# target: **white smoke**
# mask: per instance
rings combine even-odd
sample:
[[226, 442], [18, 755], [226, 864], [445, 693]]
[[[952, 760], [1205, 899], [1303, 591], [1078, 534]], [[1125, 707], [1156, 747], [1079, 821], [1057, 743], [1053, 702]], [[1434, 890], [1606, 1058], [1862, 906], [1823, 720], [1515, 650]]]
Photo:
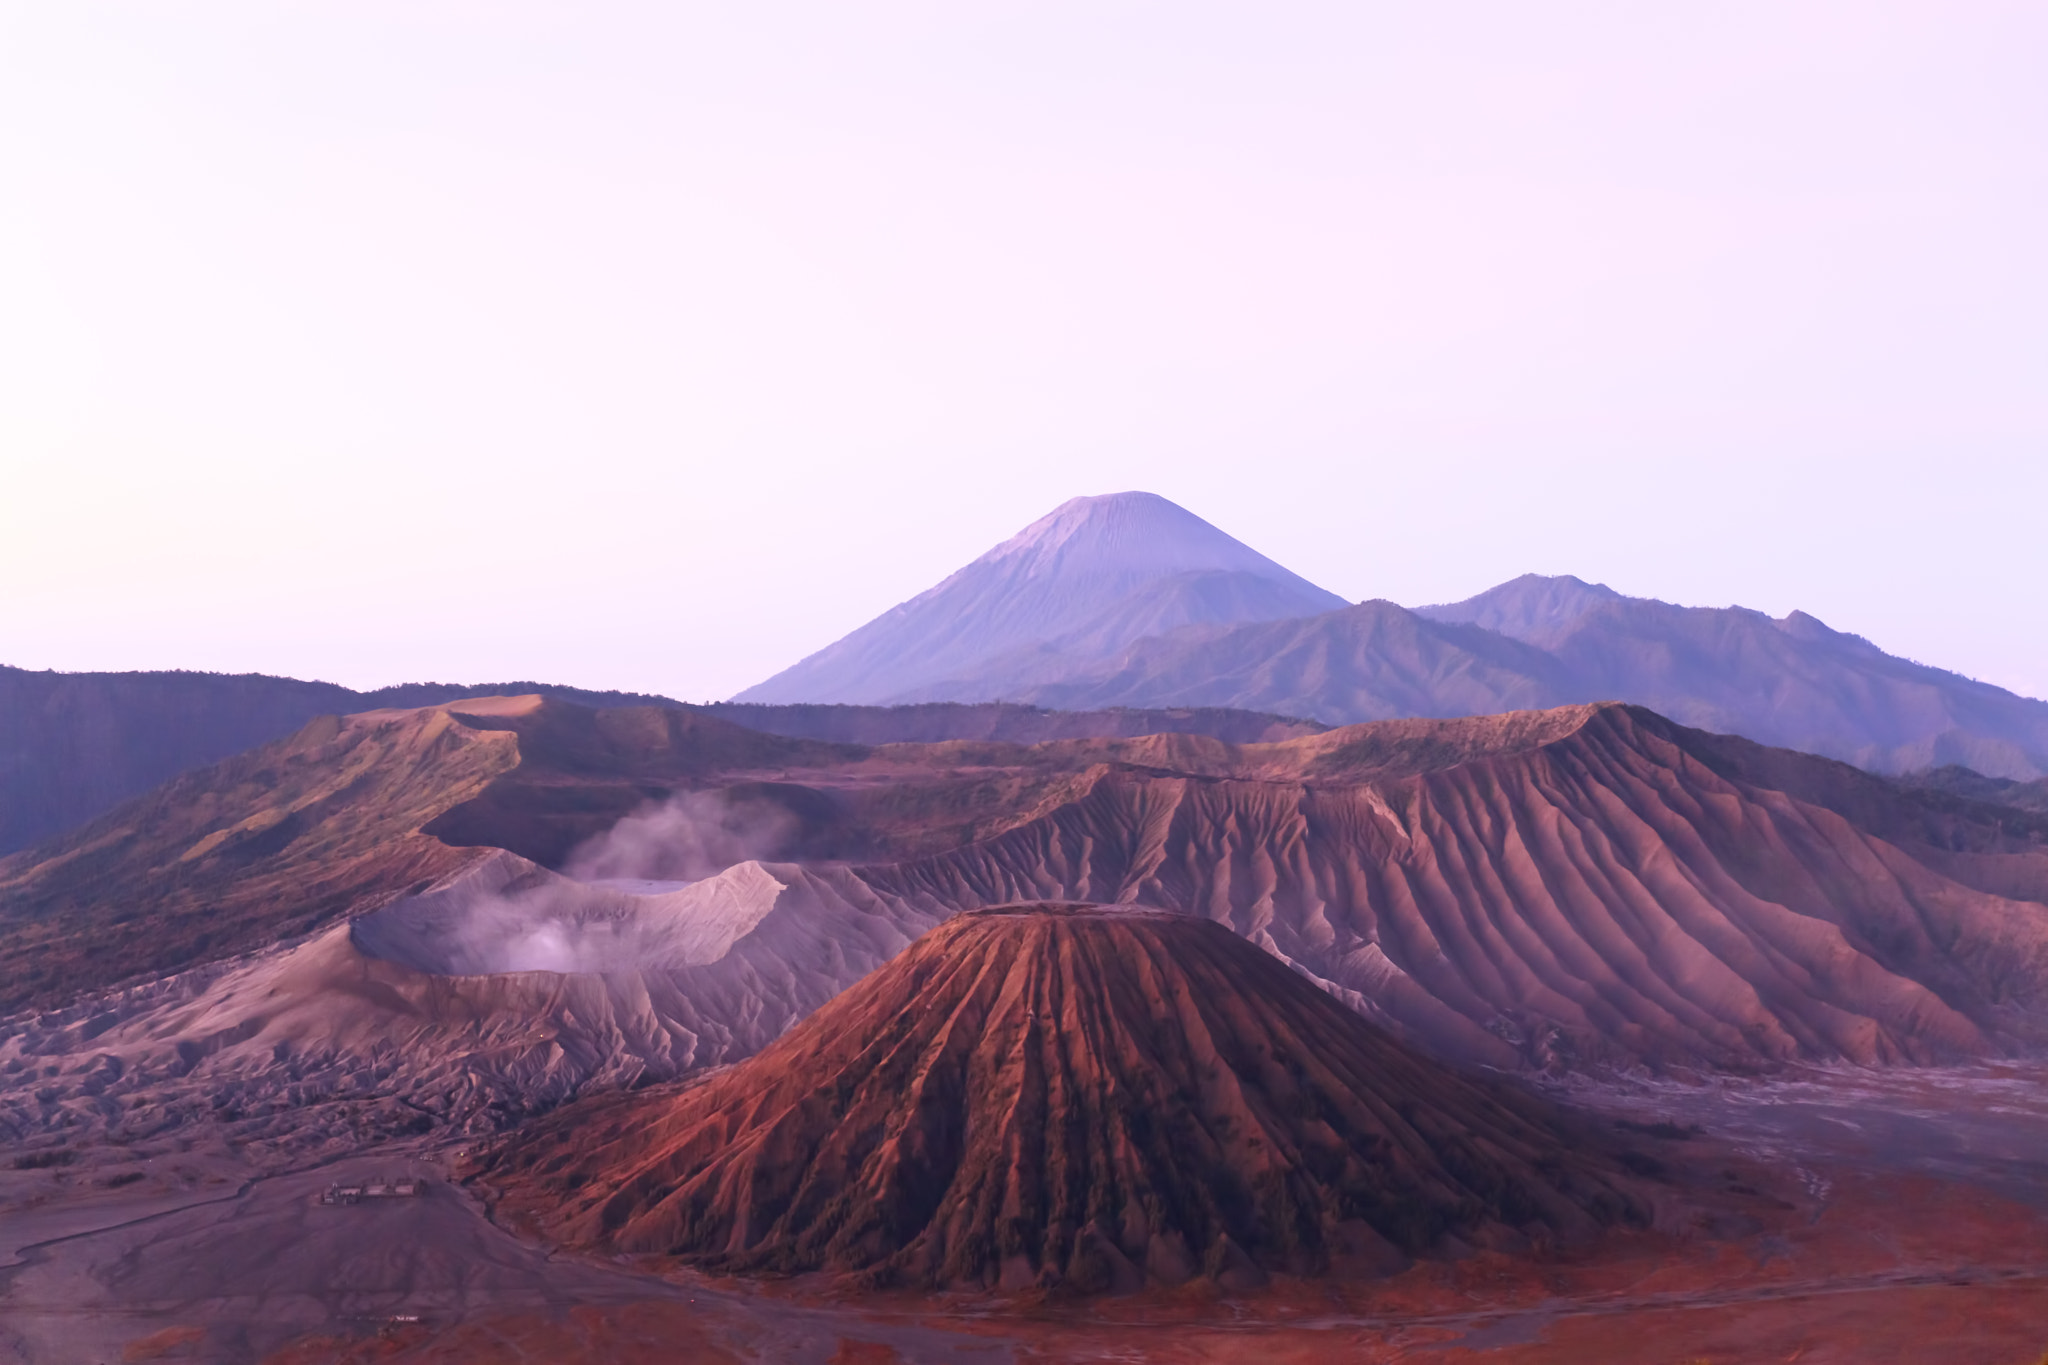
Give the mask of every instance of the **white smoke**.
[[[559, 876], [530, 877], [488, 889], [475, 883], [402, 901], [357, 924], [356, 941], [373, 954], [442, 974], [467, 975], [525, 971], [603, 973], [635, 970], [660, 960], [694, 956], [700, 932], [675, 918], [678, 913], [695, 920], [727, 896], [716, 889], [702, 908], [697, 893], [678, 899], [676, 893], [745, 862], [776, 856], [798, 830], [793, 814], [765, 799], [732, 799], [720, 792], [693, 792], [649, 805], [572, 850]], [[772, 881], [753, 890], [772, 895]]]
[[680, 884], [700, 880], [746, 860], [775, 857], [796, 831], [797, 821], [785, 808], [760, 800], [733, 799], [722, 792], [691, 792], [636, 812], [574, 849], [561, 870], [578, 881], [618, 883], [643, 882]]

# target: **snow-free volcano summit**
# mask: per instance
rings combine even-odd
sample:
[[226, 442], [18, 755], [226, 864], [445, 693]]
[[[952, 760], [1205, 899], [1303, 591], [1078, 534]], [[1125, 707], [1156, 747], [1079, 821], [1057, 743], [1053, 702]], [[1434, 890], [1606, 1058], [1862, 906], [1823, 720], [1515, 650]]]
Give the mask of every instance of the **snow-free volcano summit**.
[[1026, 682], [1055, 677], [1140, 639], [1184, 626], [1266, 621], [1317, 614], [1345, 606], [1346, 600], [1306, 580], [1163, 497], [1143, 491], [1072, 499], [930, 589], [734, 699], [754, 703], [806, 702], [891, 703], [1001, 696]]

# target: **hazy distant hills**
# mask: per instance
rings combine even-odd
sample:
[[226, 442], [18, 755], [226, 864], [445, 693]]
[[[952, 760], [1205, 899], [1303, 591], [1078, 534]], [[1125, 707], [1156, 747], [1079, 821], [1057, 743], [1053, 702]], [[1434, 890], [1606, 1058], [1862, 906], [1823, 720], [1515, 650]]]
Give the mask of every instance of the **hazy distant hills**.
[[190, 768], [209, 763], [291, 732], [322, 711], [360, 710], [356, 694], [331, 684], [255, 676], [235, 677], [193, 673], [59, 674], [0, 667], [0, 854], [26, 846], [79, 823]]
[[755, 703], [976, 701], [1015, 697], [1021, 682], [1057, 677], [1149, 636], [1186, 626], [1261, 621], [1308, 615], [1346, 605], [1343, 598], [1317, 587], [1169, 501], [1145, 492], [1073, 499], [938, 584], [785, 671], [733, 698]]
[[1950, 765], [1912, 774], [1902, 780], [1904, 785], [1923, 790], [1947, 793], [1975, 801], [1993, 803], [2039, 814], [2048, 814], [2048, 779], [2020, 782], [2009, 779], [1987, 777], [1964, 766]]
[[1186, 629], [1147, 639], [1066, 678], [1019, 689], [1021, 698], [1049, 706], [1229, 706], [1303, 715], [1334, 724], [1408, 716], [1457, 716], [1616, 699], [1642, 704], [1691, 726], [1842, 759], [1875, 771], [1898, 773], [1956, 764], [2000, 778], [2027, 780], [2048, 774], [2048, 704], [1895, 656], [1798, 611], [1781, 620], [1744, 608], [1690, 608], [1626, 597], [1577, 580], [1522, 578], [1462, 604], [1411, 611], [1381, 600], [1310, 618], [1226, 628]]
[[1144, 493], [1074, 500], [949, 579], [738, 698], [787, 702], [1020, 700], [1058, 709], [1209, 707], [1298, 716], [1333, 725], [1408, 716], [1453, 717], [1617, 699], [1647, 706], [1691, 726], [1826, 755], [1892, 774], [1958, 764], [1995, 778], [2027, 781], [2048, 776], [2048, 704], [1890, 654], [1799, 611], [1779, 620], [1746, 608], [1690, 608], [1625, 595], [1575, 578], [1527, 575], [1460, 603], [1408, 609], [1384, 600], [1344, 605], [1181, 509]]

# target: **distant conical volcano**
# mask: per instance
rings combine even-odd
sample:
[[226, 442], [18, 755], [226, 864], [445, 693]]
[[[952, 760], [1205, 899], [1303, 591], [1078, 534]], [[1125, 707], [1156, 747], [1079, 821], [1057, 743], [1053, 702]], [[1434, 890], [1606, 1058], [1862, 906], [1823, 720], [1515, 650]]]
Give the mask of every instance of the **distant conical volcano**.
[[955, 916], [751, 1060], [679, 1093], [617, 1096], [572, 1108], [538, 1124], [491, 1160], [509, 1208], [573, 1243], [679, 1256], [714, 1270], [864, 1272], [870, 1282], [981, 1288], [1066, 1287], [1088, 1293], [1207, 1276], [1231, 1287], [1258, 1283], [1270, 1271], [1314, 1273], [1353, 1257], [1381, 1267], [1464, 1240], [1512, 1245], [1579, 1233], [1640, 1213], [1628, 1179], [1563, 1115], [1521, 1092], [1466, 1076], [1409, 1050], [1222, 925], [1161, 912], [1028, 904]]
[[736, 696], [735, 701], [763, 703], [985, 700], [1015, 695], [1018, 687], [1113, 652], [1134, 640], [1183, 626], [1275, 620], [1330, 611], [1347, 604], [1166, 499], [1143, 491], [1073, 499], [935, 586], [774, 677]]

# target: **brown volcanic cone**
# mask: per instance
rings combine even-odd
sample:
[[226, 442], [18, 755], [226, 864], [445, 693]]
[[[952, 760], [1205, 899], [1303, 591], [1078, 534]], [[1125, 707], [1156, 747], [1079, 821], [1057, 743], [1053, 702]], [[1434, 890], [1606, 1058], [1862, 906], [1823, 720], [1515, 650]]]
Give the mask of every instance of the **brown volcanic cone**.
[[535, 1126], [490, 1159], [508, 1209], [569, 1242], [680, 1256], [719, 1271], [864, 1271], [873, 1283], [1018, 1288], [1034, 1284], [1094, 1291], [1207, 1274], [1232, 1287], [1258, 1282], [1266, 1269], [1308, 1274], [1355, 1254], [1386, 1264], [1459, 1238], [1506, 1244], [1573, 1234], [1643, 1213], [1627, 1179], [1584, 1143], [1570, 1121], [1527, 1095], [1465, 1076], [1414, 1053], [1218, 923], [1158, 912], [1034, 904], [962, 914], [935, 929], [751, 1060], [680, 1093], [626, 1095], [572, 1107]]

